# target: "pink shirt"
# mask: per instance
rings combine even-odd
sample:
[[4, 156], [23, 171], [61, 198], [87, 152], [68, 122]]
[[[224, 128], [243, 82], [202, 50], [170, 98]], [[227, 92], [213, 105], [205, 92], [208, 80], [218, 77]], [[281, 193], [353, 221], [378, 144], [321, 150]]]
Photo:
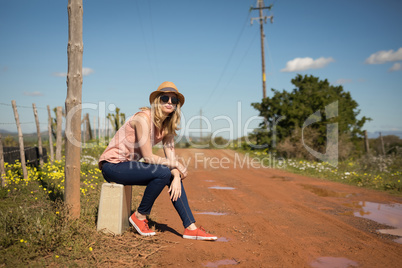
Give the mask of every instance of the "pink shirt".
[[[134, 128], [132, 127], [130, 123], [134, 118], [134, 117], [140, 113], [145, 114], [151, 124], [151, 112], [152, 111], [148, 110], [138, 112], [131, 117], [116, 133], [105, 150], [100, 157], [99, 162], [106, 161], [112, 163], [117, 163], [131, 161], [138, 161], [143, 157], [139, 146], [136, 142], [136, 137]], [[152, 121], [151, 134], [151, 138], [152, 146], [158, 143], [163, 139], [163, 135], [157, 129]]]

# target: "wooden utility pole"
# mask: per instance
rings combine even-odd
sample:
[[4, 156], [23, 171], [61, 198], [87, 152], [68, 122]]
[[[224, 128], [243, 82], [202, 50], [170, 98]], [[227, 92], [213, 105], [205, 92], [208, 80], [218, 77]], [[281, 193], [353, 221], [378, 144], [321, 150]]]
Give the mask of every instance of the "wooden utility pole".
[[49, 105], [47, 105], [48, 117], [48, 130], [49, 140], [49, 144], [50, 158], [52, 164], [54, 160], [53, 140], [52, 129], [52, 121], [50, 109]]
[[261, 49], [262, 65], [262, 76], [263, 94], [263, 98], [266, 98], [266, 83], [265, 62], [265, 57], [264, 40], [265, 38], [263, 26], [264, 22], [266, 23], [267, 18], [268, 19], [269, 17], [272, 24], [273, 20], [273, 16], [263, 16], [263, 9], [266, 9], [271, 10], [271, 9], [273, 5], [271, 5], [267, 7], [264, 6], [264, 4], [263, 0], [258, 0], [258, 7], [256, 8], [251, 7], [251, 10], [259, 10], [259, 17], [257, 18], [251, 18], [251, 25], [253, 22], [253, 20], [259, 20], [260, 26]]
[[83, 5], [82, 0], [68, 0], [68, 12], [69, 32], [68, 49], [67, 47], [68, 57], [67, 92], [67, 97], [65, 102], [66, 108], [66, 151], [65, 174], [65, 192], [64, 197], [65, 203], [69, 209], [70, 218], [76, 219], [80, 217], [80, 178], [81, 164], [80, 159], [81, 137], [81, 123], [82, 85], [83, 81], [82, 74], [83, 42], [82, 37], [83, 15]]
[[39, 122], [38, 115], [35, 103], [32, 103], [33, 110], [36, 124], [38, 140], [38, 145], [39, 157], [40, 165], [42, 168], [44, 163], [43, 156], [42, 142], [41, 138], [40, 127]]
[[56, 138], [56, 159], [57, 161], [61, 161], [62, 159], [62, 153], [61, 155], [62, 147], [62, 107], [60, 106], [57, 107], [56, 118], [57, 123]]
[[0, 170], [1, 186], [4, 187], [5, 187], [6, 182], [6, 178], [4, 162], [4, 157], [2, 141], [2, 136], [0, 132]]
[[26, 180], [28, 177], [26, 166], [25, 155], [24, 147], [23, 136], [19, 120], [19, 117], [16, 105], [16, 101], [14, 100], [12, 100], [12, 105], [16, 122], [18, 133], [19, 141], [20, 153], [21, 163], [23, 174], [24, 179]]

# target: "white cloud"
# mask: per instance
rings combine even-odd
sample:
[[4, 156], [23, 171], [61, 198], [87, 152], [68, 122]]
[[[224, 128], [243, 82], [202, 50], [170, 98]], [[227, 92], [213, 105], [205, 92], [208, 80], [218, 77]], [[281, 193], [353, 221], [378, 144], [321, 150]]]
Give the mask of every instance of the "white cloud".
[[[94, 70], [90, 68], [84, 67], [82, 69], [82, 75], [84, 76], [88, 76], [93, 73], [94, 73]], [[67, 75], [67, 73], [61, 72], [56, 72], [52, 73], [52, 76], [61, 77], [66, 77]]]
[[38, 91], [33, 91], [35, 92], [24, 92], [23, 94], [27, 96], [43, 96], [43, 94], [42, 93]]
[[334, 61], [335, 60], [331, 57], [327, 58], [321, 57], [315, 60], [309, 57], [304, 57], [306, 58], [295, 58], [294, 60], [288, 61], [285, 68], [280, 71], [283, 72], [293, 72], [306, 70], [311, 69], [317, 69], [322, 68], [329, 64], [329, 63]]
[[67, 75], [67, 73], [59, 72], [56, 72], [52, 73], [52, 76], [61, 77], [66, 77]]
[[90, 68], [84, 67], [83, 69], [82, 67], [82, 72], [83, 76], [87, 76], [91, 74], [92, 73], [94, 73], [94, 70]]
[[368, 64], [382, 64], [388, 62], [398, 61], [402, 60], [402, 47], [395, 52], [393, 50], [383, 51], [379, 51], [371, 55], [366, 59], [365, 63]]
[[402, 67], [400, 63], [394, 63], [392, 67], [387, 71], [391, 72], [401, 70], [402, 70]]
[[352, 81], [352, 79], [348, 79], [340, 78], [342, 79], [338, 79], [335, 83], [336, 84], [345, 84], [353, 82]]

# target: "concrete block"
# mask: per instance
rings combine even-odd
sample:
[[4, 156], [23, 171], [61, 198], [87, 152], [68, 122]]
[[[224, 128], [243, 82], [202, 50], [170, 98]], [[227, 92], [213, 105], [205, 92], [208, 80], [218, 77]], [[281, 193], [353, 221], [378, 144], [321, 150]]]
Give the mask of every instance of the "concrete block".
[[132, 186], [125, 186], [120, 184], [110, 183], [103, 183], [101, 190], [98, 214], [97, 229], [98, 231], [102, 231], [106, 233], [111, 233], [116, 235], [120, 235], [124, 233], [127, 228], [129, 228], [129, 223], [128, 219], [131, 213]]

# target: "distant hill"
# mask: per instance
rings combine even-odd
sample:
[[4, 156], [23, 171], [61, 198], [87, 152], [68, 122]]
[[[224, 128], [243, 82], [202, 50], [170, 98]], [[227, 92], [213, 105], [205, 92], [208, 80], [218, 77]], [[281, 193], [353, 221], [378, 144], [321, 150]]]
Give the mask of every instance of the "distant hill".
[[2, 129], [0, 129], [0, 133], [4, 135], [5, 134], [10, 134], [8, 135], [17, 134], [17, 132], [12, 132]]

